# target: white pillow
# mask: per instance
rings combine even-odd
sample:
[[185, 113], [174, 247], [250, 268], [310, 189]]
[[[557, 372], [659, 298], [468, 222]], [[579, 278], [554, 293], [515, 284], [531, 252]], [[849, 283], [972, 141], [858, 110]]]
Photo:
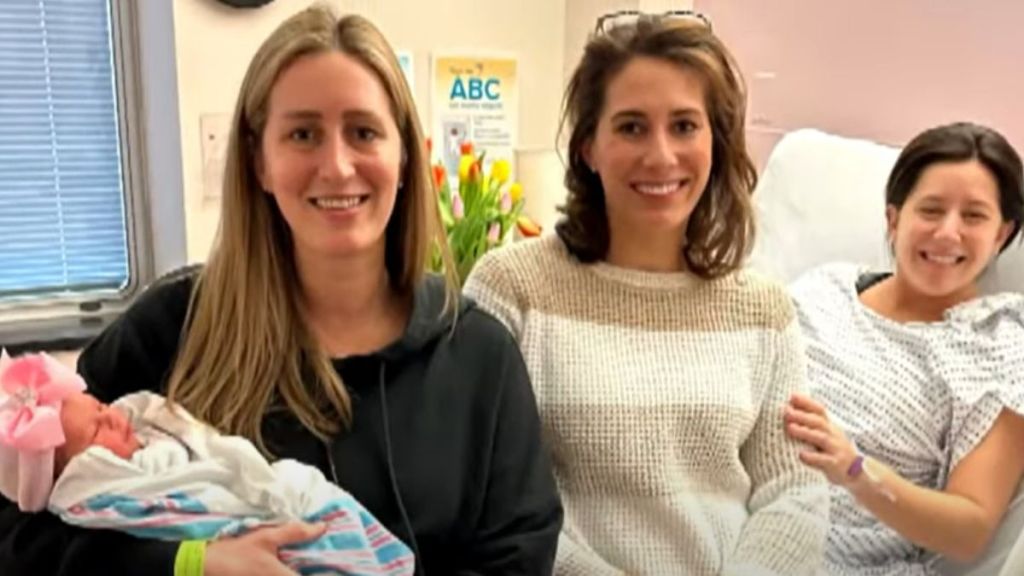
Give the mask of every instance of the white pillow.
[[[801, 129], [786, 134], [772, 151], [755, 193], [754, 201], [758, 217], [758, 234], [750, 266], [787, 284], [808, 270], [827, 262], [844, 261], [868, 265], [880, 270], [891, 270], [885, 223], [885, 186], [889, 173], [899, 154], [899, 149], [864, 140], [846, 138], [811, 129]], [[985, 292], [1005, 290], [1024, 291], [1024, 250], [1018, 241], [999, 258], [982, 282]]]
[[1024, 247], [1021, 243], [1021, 239], [1019, 235], [1013, 243], [998, 259], [995, 266], [982, 280], [982, 287], [985, 292], [1009, 291], [1024, 292]]
[[882, 270], [890, 269], [886, 236], [884, 190], [888, 175], [900, 150], [863, 140], [848, 139], [811, 129], [801, 129], [785, 135], [771, 153], [754, 195], [758, 219], [757, 239], [751, 262], [753, 267], [787, 284], [808, 270], [828, 262], [845, 261], [871, 265]]

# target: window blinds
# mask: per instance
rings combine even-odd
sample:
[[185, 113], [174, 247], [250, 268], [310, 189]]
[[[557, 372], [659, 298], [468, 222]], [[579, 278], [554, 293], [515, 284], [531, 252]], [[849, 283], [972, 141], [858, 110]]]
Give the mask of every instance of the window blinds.
[[127, 284], [129, 275], [125, 195], [122, 174], [110, 7], [106, 0], [4, 0], [0, 15], [0, 302], [23, 296], [64, 294], [102, 289], [117, 289]]

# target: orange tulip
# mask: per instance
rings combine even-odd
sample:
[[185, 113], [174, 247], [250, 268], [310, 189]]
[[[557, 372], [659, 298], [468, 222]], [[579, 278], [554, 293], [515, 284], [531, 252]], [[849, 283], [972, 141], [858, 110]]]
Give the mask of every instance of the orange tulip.
[[480, 177], [481, 170], [479, 162], [475, 162], [469, 167], [468, 178], [469, 182], [477, 182]]
[[460, 145], [460, 155], [473, 155], [473, 146], [472, 142], [467, 141], [463, 141]]
[[541, 227], [526, 216], [520, 216], [516, 221], [517, 228], [522, 236], [527, 238], [540, 236], [542, 231]]
[[440, 190], [444, 182], [446, 177], [446, 173], [444, 168], [441, 164], [437, 164], [432, 166], [433, 176], [435, 187]]

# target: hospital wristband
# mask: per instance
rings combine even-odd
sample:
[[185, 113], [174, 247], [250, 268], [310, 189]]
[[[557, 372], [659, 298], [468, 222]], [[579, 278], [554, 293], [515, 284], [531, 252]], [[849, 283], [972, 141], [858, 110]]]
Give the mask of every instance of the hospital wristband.
[[179, 546], [175, 561], [174, 572], [174, 576], [204, 576], [204, 571], [205, 557], [207, 542], [203, 540], [190, 540], [181, 542]]
[[874, 492], [880, 495], [890, 502], [896, 502], [896, 496], [890, 489], [886, 487], [881, 479], [870, 467], [871, 466], [869, 457], [857, 450], [857, 455], [847, 470], [847, 479], [846, 487], [850, 490], [855, 490], [855, 486], [859, 483], [858, 481], [862, 479], [866, 481], [868, 487]]

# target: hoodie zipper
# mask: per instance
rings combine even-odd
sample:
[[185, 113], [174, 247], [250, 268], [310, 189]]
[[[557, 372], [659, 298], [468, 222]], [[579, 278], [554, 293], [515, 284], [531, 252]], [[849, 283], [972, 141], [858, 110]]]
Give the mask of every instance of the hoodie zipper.
[[[399, 510], [401, 519], [409, 535], [410, 540], [409, 544], [415, 559], [414, 573], [418, 576], [426, 576], [426, 571], [421, 562], [422, 558], [418, 548], [418, 544], [402, 499], [394, 468], [392, 446], [390, 435], [390, 425], [387, 411], [386, 378], [385, 364], [381, 362], [378, 385], [381, 396], [380, 400], [384, 433], [386, 462], [388, 475], [391, 484], [392, 494]], [[336, 486], [340, 486], [333, 454], [332, 444], [323, 441], [333, 482]]]

